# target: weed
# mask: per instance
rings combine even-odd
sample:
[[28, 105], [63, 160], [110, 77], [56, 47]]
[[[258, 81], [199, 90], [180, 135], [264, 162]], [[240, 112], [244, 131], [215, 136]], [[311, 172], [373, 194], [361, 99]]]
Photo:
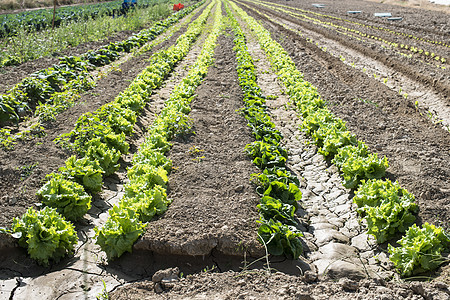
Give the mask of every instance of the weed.
[[361, 102], [372, 105], [376, 107], [380, 107], [379, 106], [378, 104], [366, 99], [360, 98], [355, 98], [355, 100], [361, 101]]
[[103, 286], [102, 292], [98, 295], [96, 297], [97, 300], [107, 300], [109, 299], [109, 295], [106, 288], [106, 284], [104, 280], [102, 280]]
[[24, 180], [30, 176], [34, 170], [38, 165], [39, 163], [37, 162], [31, 165], [27, 165], [20, 167], [17, 168], [17, 170], [20, 170], [20, 179], [21, 181]]

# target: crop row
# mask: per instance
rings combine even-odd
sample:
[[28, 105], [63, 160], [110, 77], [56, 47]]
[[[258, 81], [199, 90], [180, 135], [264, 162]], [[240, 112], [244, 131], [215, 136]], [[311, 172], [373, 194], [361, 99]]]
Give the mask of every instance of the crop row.
[[[186, 55], [193, 43], [201, 33], [211, 10], [213, 4], [209, 4], [197, 20], [191, 23], [185, 34], [179, 37], [175, 45], [154, 54], [149, 61], [149, 66], [140, 74], [136, 78], [125, 91], [118, 95], [114, 101], [103, 106], [95, 112], [86, 114], [80, 117], [73, 131], [58, 138], [56, 141], [72, 149], [78, 154], [78, 158], [73, 156], [66, 160], [66, 166], [59, 169], [59, 173], [53, 173], [48, 176], [50, 180], [36, 193], [46, 207], [42, 210], [37, 212], [31, 207], [21, 218], [14, 219], [11, 231], [13, 237], [19, 238], [19, 244], [28, 248], [28, 253], [41, 264], [47, 265], [50, 259], [57, 260], [66, 253], [70, 254], [77, 239], [68, 239], [65, 235], [72, 236], [73, 226], [64, 219], [75, 221], [83, 217], [90, 207], [91, 197], [86, 191], [93, 193], [100, 191], [102, 184], [103, 176], [108, 176], [115, 172], [119, 167], [118, 161], [121, 155], [128, 152], [129, 146], [125, 139], [126, 135], [132, 134], [137, 115], [148, 102], [152, 91], [160, 86], [178, 61]], [[68, 229], [60, 231], [58, 226]]]
[[204, 44], [201, 52], [197, 58], [195, 63], [191, 66], [187, 76], [174, 88], [163, 109], [152, 125], [147, 130], [148, 135], [138, 151], [133, 158], [132, 165], [127, 171], [129, 182], [125, 187], [125, 196], [109, 212], [109, 216], [104, 226], [95, 228], [97, 240], [96, 242], [106, 254], [109, 260], [120, 256], [126, 251], [131, 252], [132, 245], [144, 231], [149, 221], [155, 216], [165, 212], [170, 202], [167, 198], [166, 187], [168, 173], [171, 169], [172, 163], [164, 154], [171, 148], [170, 141], [174, 136], [187, 133], [191, 130], [191, 123], [188, 116], [191, 101], [195, 98], [194, 92], [206, 75], [209, 67], [213, 62], [213, 57], [217, 38], [221, 30], [222, 18], [221, 1], [213, 1], [211, 5], [217, 3], [214, 23], [211, 31]]
[[396, 183], [381, 179], [388, 165], [386, 158], [379, 159], [376, 154], [371, 154], [365, 145], [346, 129], [345, 123], [330, 112], [325, 106], [324, 100], [320, 98], [316, 88], [303, 79], [303, 75], [297, 70], [294, 63], [281, 45], [271, 39], [269, 32], [241, 9], [232, 3], [233, 7], [255, 34], [261, 46], [265, 50], [272, 67], [277, 73], [279, 79], [283, 83], [290, 98], [296, 106], [299, 113], [303, 120], [302, 130], [309, 134], [323, 155], [337, 165], [344, 179], [344, 186], [356, 190], [353, 201], [358, 205], [358, 211], [367, 223], [369, 232], [381, 243], [392, 238], [398, 233], [406, 233], [398, 242], [402, 247], [389, 246], [391, 259], [403, 275], [409, 275], [413, 273], [436, 268], [442, 261], [441, 252], [450, 246], [450, 237], [444, 233], [442, 229], [425, 223], [421, 229], [411, 224], [416, 220], [414, 214], [417, 210], [417, 206], [414, 202], [414, 196], [401, 187]]
[[[327, 51], [327, 47], [323, 46], [319, 46], [320, 41], [316, 41], [312, 39], [307, 37], [305, 34], [281, 21], [253, 8], [250, 7], [245, 4], [241, 3], [241, 5], [249, 9], [265, 18], [274, 23], [298, 35], [303, 38], [309, 43], [314, 44], [320, 49], [324, 52], [326, 52], [330, 55], [339, 59], [346, 64], [353, 68], [357, 68], [357, 65], [353, 62], [351, 62], [344, 57], [344, 55], [340, 55], [331, 51]], [[390, 78], [386, 77], [383, 78], [383, 75], [379, 75], [375, 73], [368, 72], [366, 68], [362, 65], [362, 71], [368, 75], [368, 76], [378, 80], [391, 89], [396, 91], [406, 99], [408, 98], [408, 93], [405, 93], [401, 87], [392, 86], [392, 82], [389, 82]], [[429, 109], [425, 111], [425, 115], [429, 118], [432, 123], [442, 125], [445, 130], [450, 131], [450, 127], [443, 122], [442, 118], [440, 118], [434, 113]], [[415, 102], [416, 109], [419, 109], [419, 101]], [[360, 41], [366, 42], [361, 39]], [[398, 88], [398, 90], [395, 89]]]
[[[90, 18], [83, 21], [73, 21], [59, 27], [53, 29], [49, 28], [41, 31], [30, 31], [22, 27], [18, 31], [15, 36], [0, 39], [0, 68], [7, 66], [19, 65], [23, 63], [44, 57], [56, 56], [72, 47], [85, 43], [100, 41], [107, 39], [114, 39], [117, 33], [125, 31], [138, 31], [149, 27], [153, 23], [167, 17], [172, 13], [168, 5], [164, 3], [160, 3], [145, 8], [132, 10], [124, 16], [118, 18], [105, 15], [94, 19]], [[5, 71], [14, 71], [13, 67]]]
[[[37, 31], [52, 27], [53, 17], [53, 9], [42, 9], [40, 10], [35, 10], [14, 14], [6, 14], [0, 15], [0, 39], [9, 36], [14, 36], [20, 28], [25, 28], [29, 30]], [[83, 21], [84, 20], [106, 16], [120, 16], [126, 12], [121, 10], [121, 0], [111, 2], [86, 5], [71, 7], [61, 7], [56, 10], [55, 19], [55, 26], [63, 25], [69, 22]], [[156, 4], [155, 0], [140, 0], [138, 4], [138, 8], [144, 8]]]
[[299, 188], [299, 182], [296, 176], [291, 174], [286, 168], [287, 152], [280, 144], [282, 137], [281, 133], [275, 129], [275, 124], [271, 121], [265, 105], [265, 96], [256, 81], [255, 66], [252, 58], [248, 51], [245, 37], [239, 24], [233, 16], [230, 10], [226, 7], [235, 35], [234, 39], [237, 64], [238, 79], [244, 95], [243, 101], [245, 106], [241, 111], [251, 129], [256, 141], [245, 146], [245, 150], [252, 159], [254, 163], [262, 172], [251, 176], [258, 185], [258, 191], [261, 196], [260, 204], [258, 205], [260, 216], [258, 234], [258, 240], [264, 244], [270, 254], [279, 255], [285, 255], [296, 260], [303, 252], [303, 246], [298, 238], [304, 235], [295, 227], [299, 225], [294, 216], [302, 195]]
[[[78, 57], [73, 56], [61, 58], [59, 64], [35, 73], [23, 80], [5, 94], [0, 95], [0, 125], [18, 122], [34, 111], [34, 115], [39, 121], [35, 127], [39, 128], [41, 122], [51, 121], [55, 119], [56, 114], [74, 105], [75, 101], [81, 92], [91, 89], [95, 84], [90, 74], [93, 69], [106, 65], [117, 59], [122, 52], [129, 52], [153, 40], [169, 27], [201, 5], [203, 1], [174, 14], [163, 21], [158, 21], [150, 28], [142, 31], [126, 40], [110, 44], [94, 51], [90, 51]], [[11, 148], [16, 140], [9, 134], [10, 130], [2, 129], [1, 143], [4, 148]], [[144, 50], [150, 50], [146, 46]]]
[[445, 42], [441, 41], [437, 41], [419, 37], [403, 32], [399, 32], [385, 27], [366, 24], [361, 23], [347, 19], [342, 18], [325, 14], [319, 13], [312, 11], [302, 9], [290, 6], [286, 6], [269, 2], [265, 2], [282, 7], [290, 8], [301, 12], [315, 15], [320, 17], [332, 19], [339, 21], [346, 22], [358, 26], [360, 26], [365, 28], [377, 30], [386, 32], [390, 34], [412, 39], [428, 43], [446, 47], [450, 47], [450, 45]]
[[[339, 21], [345, 22], [368, 29], [371, 29], [385, 32], [390, 34], [412, 39], [423, 42], [440, 46], [446, 47], [450, 47], [450, 45], [445, 42], [441, 41], [436, 41], [424, 38], [422, 38], [403, 32], [398, 32], [391, 29], [379, 26], [364, 24], [354, 21], [334, 16], [319, 13], [290, 6], [264, 1], [262, 2], [276, 6], [287, 8], [309, 14], [312, 14], [320, 17], [332, 19]], [[359, 34], [360, 32], [359, 30], [348, 29], [352, 32]], [[329, 23], [334, 24], [330, 22], [323, 22], [327, 24]], [[369, 37], [373, 38], [372, 36]]]
[[[360, 38], [356, 37], [359, 41], [362, 38], [367, 38], [375, 40], [381, 42], [390, 47], [396, 49], [403, 50], [407, 51], [408, 55], [400, 51], [399, 50], [399, 54], [411, 58], [413, 54], [421, 56], [429, 61], [433, 61], [444, 64], [447, 62], [447, 58], [438, 55], [433, 52], [428, 51], [414, 46], [400, 43], [393, 42], [380, 37], [365, 33], [358, 30], [353, 29], [338, 25], [331, 22], [327, 22], [314, 18], [308, 16], [304, 14], [300, 14], [281, 8], [282, 7], [298, 10], [298, 9], [292, 7], [288, 7], [283, 5], [275, 4], [269, 5], [258, 1], [258, 4], [262, 5], [275, 10], [285, 13], [294, 17], [295, 18], [299, 18], [313, 22], [315, 24], [328, 28], [334, 28], [338, 33], [350, 36], [356, 35], [361, 37]], [[435, 65], [439, 67], [445, 69], [445, 66], [441, 66], [438, 64]]]

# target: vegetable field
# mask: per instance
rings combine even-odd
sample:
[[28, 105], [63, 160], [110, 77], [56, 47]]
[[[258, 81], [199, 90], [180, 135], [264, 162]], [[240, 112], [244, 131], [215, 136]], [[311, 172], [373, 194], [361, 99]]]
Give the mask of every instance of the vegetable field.
[[[104, 22], [117, 29], [97, 32], [99, 37], [51, 54], [44, 51], [26, 56], [9, 51], [0, 68], [0, 206], [0, 251], [0, 299], [177, 299], [182, 298], [245, 299], [450, 299], [450, 19], [446, 13], [363, 1], [326, 1], [320, 4], [309, 1], [253, 0], [203, 0], [183, 3], [183, 9], [171, 12], [174, 2], [148, 1], [135, 11], [116, 16], [115, 1], [80, 12], [60, 11], [60, 16], [75, 18], [57, 25], [61, 46], [69, 40], [63, 32], [89, 22]], [[2, 24], [7, 40], [4, 45], [19, 45], [29, 29], [33, 36], [53, 34], [43, 16], [41, 25], [28, 17], [30, 29], [15, 26], [19, 20], [6, 15]], [[390, 12], [394, 19], [375, 17], [375, 13]]]

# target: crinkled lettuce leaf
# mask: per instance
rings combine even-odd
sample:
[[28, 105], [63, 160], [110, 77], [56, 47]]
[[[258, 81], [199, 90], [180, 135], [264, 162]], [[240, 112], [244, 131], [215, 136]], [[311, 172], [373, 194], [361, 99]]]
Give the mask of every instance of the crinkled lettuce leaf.
[[136, 213], [132, 210], [124, 208], [120, 208], [115, 206], [109, 210], [109, 216], [104, 226], [100, 228], [96, 227], [94, 228], [96, 235], [96, 242], [106, 254], [108, 259], [113, 259], [121, 256], [126, 251], [131, 252], [133, 244], [144, 231], [146, 224], [143, 224], [139, 219]]
[[75, 181], [80, 184], [81, 184], [89, 191], [93, 193], [100, 192], [102, 185], [102, 175], [104, 172], [100, 166], [99, 162], [86, 157], [77, 160], [75, 156], [72, 156], [67, 159], [65, 163], [65, 167], [58, 168], [59, 170], [67, 179]]
[[370, 234], [374, 235], [378, 242], [381, 243], [393, 237], [398, 232], [405, 232], [408, 227], [413, 224], [418, 207], [415, 201], [414, 196], [401, 187], [397, 182], [393, 183], [388, 180], [373, 179], [366, 182], [363, 180], [361, 185], [355, 194], [353, 201], [358, 207], [358, 211], [366, 220], [368, 224], [368, 229]]
[[435, 269], [441, 264], [447, 260], [441, 256], [442, 251], [450, 251], [450, 236], [445, 232], [443, 228], [426, 223], [424, 223], [421, 228], [414, 224], [407, 230], [405, 235], [397, 243], [401, 246], [395, 247], [389, 244], [388, 248], [390, 255], [390, 259], [403, 276], [408, 276]]
[[29, 208], [26, 213], [19, 218], [14, 218], [11, 230], [18, 239], [19, 245], [26, 248], [31, 258], [36, 260], [40, 265], [49, 266], [49, 260], [58, 261], [67, 254], [73, 254], [74, 247], [78, 240], [73, 224], [65, 220], [61, 215], [57, 213], [55, 209], [49, 207], [45, 207], [41, 210], [37, 211], [33, 208]]
[[57, 174], [45, 184], [38, 190], [37, 195], [45, 205], [54, 208], [65, 217], [70, 220], [75, 221], [83, 217], [90, 208], [91, 206], [91, 196], [86, 193], [83, 187], [79, 184], [70, 180], [66, 180], [62, 174]]

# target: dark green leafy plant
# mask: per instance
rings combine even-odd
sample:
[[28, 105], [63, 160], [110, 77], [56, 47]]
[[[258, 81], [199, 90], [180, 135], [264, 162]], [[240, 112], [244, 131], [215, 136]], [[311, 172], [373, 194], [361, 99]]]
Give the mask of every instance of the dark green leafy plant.
[[259, 240], [267, 246], [268, 252], [274, 255], [285, 255], [289, 258], [296, 259], [300, 256], [303, 251], [303, 247], [299, 237], [304, 235], [295, 228], [295, 227], [287, 225], [282, 224], [281, 222], [271, 219], [267, 221], [260, 221], [261, 225], [258, 230]]
[[252, 174], [252, 180], [259, 186], [258, 191], [262, 187], [261, 195], [268, 188], [271, 182], [276, 181], [284, 183], [285, 185], [289, 185], [290, 183], [294, 184], [298, 187], [300, 184], [298, 178], [289, 171], [284, 168], [274, 167], [272, 168], [268, 168], [264, 169], [261, 173]]
[[298, 207], [298, 201], [300, 201], [302, 197], [302, 194], [299, 189], [295, 184], [291, 183], [287, 185], [285, 183], [277, 181], [272, 181], [264, 192], [263, 196], [268, 197], [274, 198], [279, 200], [283, 203], [292, 205], [296, 210]]
[[277, 146], [260, 141], [256, 141], [252, 143], [245, 146], [246, 153], [253, 158], [253, 163], [262, 169], [276, 167], [284, 167], [287, 159], [287, 154], [286, 150], [279, 146]]
[[272, 219], [280, 222], [287, 225], [297, 226], [298, 224], [294, 216], [296, 209], [294, 205], [286, 204], [279, 200], [268, 196], [261, 197], [261, 203], [257, 206], [259, 210], [261, 219], [265, 221]]

